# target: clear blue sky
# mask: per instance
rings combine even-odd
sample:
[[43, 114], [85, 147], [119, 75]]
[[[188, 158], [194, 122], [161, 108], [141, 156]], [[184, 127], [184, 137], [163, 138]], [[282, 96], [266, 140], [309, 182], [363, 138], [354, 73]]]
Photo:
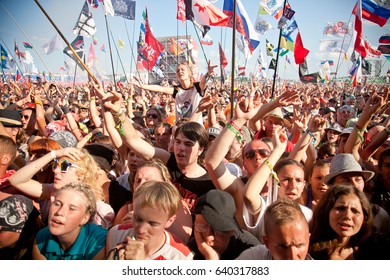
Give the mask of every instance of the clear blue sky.
[[[355, 0], [290, 0], [289, 2], [295, 12], [295, 18], [299, 27], [304, 45], [310, 52], [307, 58], [310, 72], [316, 72], [322, 59], [334, 59], [335, 65], [339, 56], [332, 56], [319, 52], [319, 41], [323, 36], [322, 32], [326, 23], [330, 21], [346, 21], [350, 19]], [[139, 32], [142, 10], [146, 7], [148, 8], [149, 20], [156, 37], [163, 36], [186, 35], [185, 25], [176, 20], [176, 0], [138, 0], [136, 4], [136, 20], [132, 21], [108, 15], [108, 22], [117, 43], [119, 35], [125, 43], [124, 49], [119, 51], [126, 70], [130, 70], [131, 56], [130, 45], [125, 26], [126, 24], [131, 42], [133, 39], [133, 33], [136, 42]], [[51, 72], [58, 73], [65, 59], [70, 63], [70, 59], [60, 51], [56, 51], [49, 55], [44, 54], [42, 46], [57, 33], [33, 0], [0, 0], [1, 4], [9, 11], [30, 39], [32, 44], [40, 54]], [[41, 0], [39, 1], [70, 43], [76, 37], [72, 32], [84, 2], [80, 0]], [[108, 51], [108, 44], [102, 5], [101, 2], [98, 9], [90, 9], [97, 24], [97, 31], [95, 35], [98, 39], [98, 45], [93, 47], [98, 58], [97, 67], [103, 73], [111, 73], [111, 66], [108, 52], [104, 53], [98, 50], [103, 43]], [[20, 50], [25, 51], [22, 42], [28, 39], [0, 5], [0, 37], [11, 50], [14, 57], [14, 40], [17, 40]], [[218, 45], [222, 35], [222, 44], [229, 61], [228, 69], [231, 69], [231, 28], [212, 27], [209, 32], [215, 43], [211, 46], [204, 46], [207, 58], [211, 60], [213, 64], [219, 64]], [[260, 44], [249, 60], [247, 66], [247, 72], [253, 72], [260, 47], [265, 57], [265, 39], [269, 40], [273, 45], [277, 46], [279, 31], [276, 27], [278, 22], [268, 14], [263, 17], [271, 23], [274, 29], [267, 32], [265, 36], [260, 36]], [[363, 33], [373, 46], [378, 46], [378, 38], [389, 30], [389, 23], [382, 28], [367, 21], [363, 21]], [[279, 73], [282, 78], [298, 79], [297, 66], [294, 62], [291, 51], [289, 55], [292, 64], [285, 67], [285, 59], [279, 59]], [[248, 0], [241, 0], [251, 20], [255, 23], [260, 1]], [[47, 72], [46, 68], [36, 53], [30, 50], [38, 70]], [[203, 74], [206, 70], [206, 63], [203, 55], [199, 49], [199, 72]], [[351, 66], [351, 62], [344, 60], [339, 71], [341, 76], [346, 75], [347, 71]], [[116, 71], [122, 73], [122, 70], [117, 58], [116, 52], [113, 48], [113, 58]], [[188, 22], [187, 29], [189, 35], [196, 36], [193, 26]], [[93, 38], [85, 38], [86, 54]], [[215, 5], [222, 10], [224, 0], [218, 0]], [[387, 61], [381, 73], [386, 72], [390, 65]], [[292, 38], [295, 39], [297, 32], [293, 32]], [[243, 54], [238, 58], [243, 62]], [[136, 51], [136, 45], [134, 41], [134, 51]], [[333, 72], [336, 66], [330, 68]], [[382, 57], [382, 64], [386, 61]], [[271, 69], [269, 75], [274, 74]]]

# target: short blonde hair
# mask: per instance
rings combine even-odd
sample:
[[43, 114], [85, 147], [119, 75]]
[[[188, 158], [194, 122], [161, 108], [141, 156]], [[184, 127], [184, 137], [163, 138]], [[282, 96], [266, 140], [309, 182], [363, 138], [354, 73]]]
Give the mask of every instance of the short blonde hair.
[[134, 194], [134, 202], [141, 200], [141, 206], [146, 206], [154, 208], [163, 210], [169, 214], [169, 218], [176, 214], [180, 203], [181, 197], [176, 187], [172, 183], [166, 182], [162, 182], [150, 181], [142, 184], [137, 188]]

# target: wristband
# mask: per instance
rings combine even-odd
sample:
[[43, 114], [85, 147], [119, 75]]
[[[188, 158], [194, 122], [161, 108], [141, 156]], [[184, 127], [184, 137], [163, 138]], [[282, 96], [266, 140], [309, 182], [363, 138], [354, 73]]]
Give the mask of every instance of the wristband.
[[366, 131], [360, 127], [361, 126], [355, 124], [354, 128], [357, 130], [357, 134], [362, 144], [364, 143], [364, 137], [361, 135]]
[[57, 158], [55, 150], [52, 150], [50, 153], [53, 160]]
[[243, 139], [241, 133], [234, 128], [229, 122], [227, 125], [227, 126], [236, 136], [238, 142], [241, 143]]
[[241, 132], [242, 129], [237, 126], [237, 124], [235, 124], [233, 120], [230, 120], [229, 122], [237, 131]]
[[308, 129], [307, 128], [305, 132], [310, 135], [311, 138], [312, 136], [313, 140], [311, 144], [314, 146], [316, 144], [317, 140], [315, 136], [312, 132], [308, 131], [310, 130]]
[[272, 164], [268, 161], [265, 161], [264, 164], [269, 168], [274, 179], [279, 183], [279, 180], [276, 173], [273, 169], [273, 168]]
[[42, 101], [35, 101], [36, 106], [37, 105], [39, 105], [43, 106], [43, 105]]

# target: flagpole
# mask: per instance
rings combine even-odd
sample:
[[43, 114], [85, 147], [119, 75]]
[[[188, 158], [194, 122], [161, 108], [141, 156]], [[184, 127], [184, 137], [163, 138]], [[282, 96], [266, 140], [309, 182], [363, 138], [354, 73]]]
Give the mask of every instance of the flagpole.
[[77, 63], [75, 63], [74, 80], [73, 78], [73, 87], [75, 87], [76, 80], [77, 68]]
[[232, 57], [231, 76], [231, 92], [230, 101], [231, 107], [230, 114], [230, 118], [233, 119], [234, 107], [234, 77], [235, 57], [235, 46], [236, 22], [236, 4], [237, 6], [236, 0], [233, 0], [233, 6], [234, 6], [233, 10], [233, 14], [232, 33]]
[[[32, 45], [32, 42], [26, 33], [21, 27], [15, 19], [10, 13], [4, 6], [0, 1], [0, 4], [7, 13], [16, 24], [18, 27], [23, 33], [27, 39], [30, 44]], [[33, 49], [37, 54], [40, 59], [44, 65], [48, 72], [51, 72], [43, 59], [39, 53], [34, 47]]]
[[108, 40], [109, 48], [111, 63], [113, 77], [114, 85], [114, 86], [117, 91], [117, 87], [116, 83], [114, 67], [112, 55], [111, 41], [110, 39], [108, 26], [108, 22], [106, 13], [104, 13], [106, 27], [106, 31]]
[[133, 61], [135, 65], [135, 67], [139, 78], [140, 76], [140, 74], [138, 69], [136, 65], [136, 62], [134, 54], [133, 45], [135, 38], [134, 40], [135, 28], [135, 21], [134, 19], [133, 32], [133, 38], [132, 42], [130, 42], [130, 38], [127, 27], [125, 20], [124, 18], [125, 26], [127, 35], [131, 50], [131, 55], [130, 72], [130, 80], [132, 76], [132, 71]]
[[89, 76], [93, 79], [95, 83], [99, 83], [98, 82], [96, 78], [91, 72], [76, 52], [68, 41], [62, 33], [58, 28], [50, 17], [44, 9], [40, 4], [38, 0], [34, 0], [38, 6], [45, 15], [57, 32], [61, 37], [64, 41], [70, 50], [71, 50], [75, 57], [78, 61], [83, 67], [87, 72]]
[[[342, 62], [341, 63], [340, 62], [341, 53], [343, 51], [343, 47], [346, 35], [348, 34], [348, 31], [345, 35], [344, 33], [343, 40], [341, 45], [341, 49], [340, 50], [338, 59], [336, 69], [334, 78], [336, 79], [337, 78], [337, 74], [338, 72], [339, 66], [341, 66]], [[348, 22], [347, 24], [349, 29], [349, 22], [350, 22], [352, 17], [352, 13], [351, 14]], [[348, 49], [350, 44], [352, 40], [351, 40], [349, 44], [347, 49]], [[340, 65], [338, 64], [340, 63]]]
[[[124, 71], [124, 74], [127, 82], [129, 82], [126, 74], [124, 66], [122, 62], [122, 60], [120, 56], [120, 54], [116, 45], [114, 41], [114, 44], [118, 57], [120, 63], [123, 71]], [[113, 37], [113, 35], [111, 30], [110, 28], [110, 32], [112, 39]]]
[[[203, 54], [205, 58], [207, 64], [207, 62], [208, 61], [203, 47], [203, 44], [201, 44], [199, 35], [196, 29], [194, 22], [192, 22], [193, 24], [194, 29], [198, 39], [198, 41], [201, 47]], [[188, 48], [187, 46], [187, 50], [188, 52]]]
[[[8, 51], [10, 53], [12, 53], [5, 42], [0, 35], [0, 39], [3, 43], [5, 47]], [[17, 69], [18, 67], [20, 71], [22, 71], [21, 67], [19, 65], [16, 61], [17, 60], [14, 60], [17, 67]]]
[[[280, 49], [280, 45], [281, 41], [282, 33], [283, 28], [281, 26], [280, 29], [278, 43], [278, 47], [276, 56], [276, 60], [273, 79], [272, 89], [271, 94], [271, 98], [275, 97], [274, 96], [275, 86], [277, 72], [278, 66], [279, 55]], [[283, 6], [283, 10], [281, 19], [283, 18], [286, 4], [287, 0], [284, 0]]]

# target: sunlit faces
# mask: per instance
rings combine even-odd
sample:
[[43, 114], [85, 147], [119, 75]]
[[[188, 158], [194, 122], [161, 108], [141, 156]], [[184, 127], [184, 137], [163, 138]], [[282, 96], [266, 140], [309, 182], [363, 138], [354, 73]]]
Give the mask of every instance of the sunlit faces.
[[358, 172], [349, 172], [351, 173], [347, 173], [341, 174], [339, 175], [334, 178], [334, 185], [339, 184], [351, 184], [360, 190], [363, 191], [365, 182], [363, 176]]
[[26, 129], [29, 123], [31, 117], [33, 113], [33, 111], [31, 110], [23, 110], [21, 116], [22, 128], [25, 129]]
[[328, 165], [324, 165], [326, 166], [314, 166], [313, 169], [312, 173], [309, 179], [309, 183], [311, 184], [312, 191], [314, 200], [319, 200], [325, 193], [328, 189], [328, 187], [324, 182], [324, 177], [329, 174], [330, 166]]
[[330, 129], [328, 129], [327, 132], [327, 138], [328, 142], [333, 143], [337, 142], [338, 138], [339, 138], [340, 132]]
[[[70, 166], [67, 168], [67, 172], [65, 172], [61, 171], [61, 166], [62, 165], [58, 164], [54, 167], [53, 171], [54, 173], [54, 181], [53, 185], [54, 189], [59, 189], [69, 183], [77, 183], [82, 181], [82, 177], [77, 173], [80, 168], [79, 167], [75, 167], [77, 164], [74, 166]], [[66, 158], [60, 158], [57, 162], [61, 162], [65, 160], [72, 164], [72, 163], [73, 162]]]
[[143, 242], [145, 246], [156, 246], [156, 244], [161, 243], [164, 239], [164, 232], [165, 228], [167, 228], [173, 223], [174, 219], [173, 217], [167, 217], [169, 216], [167, 212], [157, 208], [153, 208], [149, 206], [142, 204], [144, 200], [142, 196], [136, 199], [134, 203], [134, 209], [132, 223], [133, 223], [135, 238], [138, 240]]
[[176, 73], [177, 78], [182, 80], [187, 79], [190, 77], [190, 74], [188, 66], [183, 64], [179, 64], [177, 68]]
[[162, 148], [166, 150], [168, 149], [168, 147], [170, 140], [171, 135], [169, 127], [165, 126], [158, 126], [160, 127], [156, 127], [154, 131], [155, 141], [158, 147]]
[[250, 175], [254, 173], [258, 167], [260, 167], [263, 163], [268, 157], [270, 153], [270, 149], [268, 145], [262, 141], [260, 140], [253, 140], [244, 147], [243, 154], [243, 164], [245, 168], [248, 173], [248, 175]]
[[211, 246], [220, 256], [223, 252], [224, 253], [229, 244], [233, 231], [229, 232], [220, 232], [213, 230], [206, 220], [201, 214], [197, 214], [195, 218], [195, 231], [198, 231], [202, 240], [196, 239], [196, 243], [204, 241], [207, 245]]
[[82, 108], [81, 108], [79, 112], [79, 120], [82, 121], [88, 118], [89, 117], [89, 113], [88, 109]]
[[280, 188], [278, 188], [278, 194], [280, 198], [287, 197], [293, 200], [300, 198], [302, 193], [305, 186], [304, 172], [301, 167], [291, 164], [285, 166], [281, 168], [277, 174], [280, 182]]
[[280, 224], [282, 225], [273, 224], [271, 232], [268, 236], [263, 236], [264, 243], [271, 253], [274, 260], [304, 260], [306, 257], [308, 252], [309, 244], [310, 237], [309, 228], [306, 221], [302, 219], [298, 219], [290, 223]]
[[136, 188], [136, 187], [144, 183], [152, 180], [160, 182], [160, 181], [164, 181], [160, 171], [155, 167], [148, 166], [144, 166], [139, 168], [138, 169], [135, 176], [134, 183], [134, 192]]
[[80, 192], [72, 190], [61, 190], [55, 195], [54, 199], [51, 204], [49, 214], [49, 220], [48, 225], [51, 233], [56, 236], [60, 236], [70, 238], [75, 238], [78, 236], [81, 226], [88, 222], [90, 215], [86, 213], [88, 203], [87, 200]]
[[329, 223], [331, 227], [336, 233], [340, 239], [353, 236], [359, 232], [362, 226], [364, 219], [364, 215], [363, 211], [362, 206], [358, 197], [354, 194], [347, 194], [339, 197], [336, 201], [334, 205], [329, 214]]
[[203, 153], [204, 148], [200, 147], [198, 141], [193, 141], [184, 136], [182, 133], [178, 133], [178, 134], [175, 139], [174, 146], [174, 152], [177, 163], [179, 167], [183, 167], [188, 166], [195, 164], [197, 164], [198, 157]]
[[265, 130], [267, 138], [268, 137], [272, 137], [276, 128], [280, 126], [283, 126], [283, 120], [279, 118], [273, 116], [269, 116], [265, 118], [264, 125]]

